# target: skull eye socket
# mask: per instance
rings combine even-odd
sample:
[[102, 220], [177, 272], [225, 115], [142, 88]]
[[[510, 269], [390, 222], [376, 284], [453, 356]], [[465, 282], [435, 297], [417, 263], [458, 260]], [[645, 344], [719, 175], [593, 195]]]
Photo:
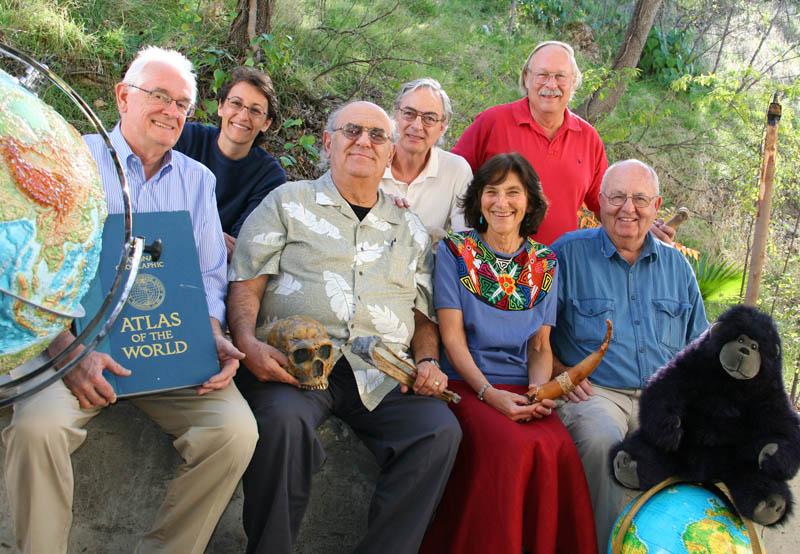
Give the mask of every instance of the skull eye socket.
[[301, 364], [306, 362], [312, 359], [313, 355], [311, 349], [301, 348], [303, 349], [298, 349], [292, 352], [291, 356], [293, 363], [297, 364]]
[[330, 345], [322, 345], [318, 350], [318, 356], [321, 358], [327, 359], [331, 355], [332, 351], [332, 349]]

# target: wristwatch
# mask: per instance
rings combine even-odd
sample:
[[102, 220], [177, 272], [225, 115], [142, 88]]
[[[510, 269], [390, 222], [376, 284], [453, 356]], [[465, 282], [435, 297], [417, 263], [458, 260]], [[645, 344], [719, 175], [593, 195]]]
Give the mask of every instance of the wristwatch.
[[424, 362], [429, 362], [436, 366], [438, 368], [440, 368], [440, 364], [438, 359], [431, 357], [425, 357], [415, 362], [415, 365], [418, 365]]

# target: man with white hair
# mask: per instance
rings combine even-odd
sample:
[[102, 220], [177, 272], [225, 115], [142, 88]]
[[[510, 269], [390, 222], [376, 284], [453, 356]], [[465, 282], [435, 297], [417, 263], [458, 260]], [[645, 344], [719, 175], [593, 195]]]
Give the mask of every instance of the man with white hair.
[[[595, 214], [599, 214], [598, 194], [602, 177], [608, 165], [604, 145], [596, 130], [587, 122], [569, 110], [568, 104], [582, 83], [582, 73], [578, 67], [572, 46], [560, 41], [546, 41], [538, 44], [529, 55], [520, 73], [519, 86], [525, 97], [512, 103], [495, 106], [481, 113], [464, 132], [451, 151], [467, 159], [474, 172], [489, 159], [500, 153], [519, 152], [530, 162], [539, 177], [543, 191], [549, 203], [547, 214], [534, 237], [539, 242], [549, 245], [563, 234], [576, 229], [578, 224], [577, 213], [583, 203]], [[658, 220], [651, 229], [657, 238], [670, 243], [675, 232]]]
[[468, 164], [462, 157], [443, 150], [439, 147], [452, 117], [452, 107], [449, 97], [437, 80], [430, 78], [421, 78], [402, 84], [394, 104], [394, 117], [397, 127], [397, 141], [390, 167], [386, 168], [380, 186], [383, 191], [398, 197], [407, 199], [410, 209], [418, 215], [434, 239], [443, 236], [448, 230], [460, 231], [466, 228], [462, 209], [458, 207], [458, 199], [465, 191], [472, 178], [472, 172]]
[[[202, 553], [252, 454], [258, 436], [254, 418], [232, 380], [243, 354], [226, 339], [221, 329], [225, 319], [226, 251], [214, 195], [214, 177], [207, 168], [172, 149], [193, 109], [197, 89], [191, 63], [179, 52], [152, 47], [141, 50], [114, 91], [121, 119], [109, 136], [120, 158], [130, 186], [134, 213], [189, 210], [202, 275], [214, 340], [222, 371], [198, 387], [136, 397], [130, 400], [175, 439], [173, 443], [184, 461], [171, 481], [152, 527], [137, 546], [137, 553]], [[105, 369], [122, 377], [131, 373], [105, 353], [92, 352], [64, 378], [26, 400], [16, 404], [11, 424], [2, 432], [5, 445], [5, 480], [14, 520], [17, 548], [24, 553], [66, 554], [72, 519], [73, 479], [71, 455], [86, 439], [85, 425], [105, 407], [117, 400], [113, 389], [101, 372]], [[97, 134], [84, 137], [98, 166], [110, 213], [123, 212], [120, 184], [108, 148]], [[70, 344], [74, 337], [66, 330], [48, 347], [53, 356]]]
[[[432, 397], [447, 387], [447, 377], [438, 366], [439, 336], [432, 318], [432, 243], [417, 215], [396, 205], [378, 186], [393, 149], [391, 120], [381, 108], [369, 102], [352, 102], [331, 113], [321, 141], [331, 169], [316, 180], [288, 182], [272, 191], [243, 223], [230, 266], [229, 322], [235, 343], [246, 355], [246, 368], [236, 380], [254, 412], [260, 431], [259, 443], [244, 477], [244, 521], [248, 554], [291, 554], [308, 501], [312, 475], [323, 463], [326, 455], [315, 429], [332, 413], [347, 423], [375, 456], [381, 469], [370, 506], [367, 532], [354, 551], [362, 553], [416, 554], [429, 521], [443, 491], [462, 436], [457, 420], [443, 402]], [[322, 324], [334, 345], [332, 372], [325, 390], [303, 390], [288, 369], [287, 354], [264, 342], [272, 322], [294, 315], [306, 315]], [[413, 394], [351, 352], [354, 338], [377, 335], [399, 355], [412, 355], [418, 371]]]
[[604, 335], [606, 318], [613, 322], [614, 337], [603, 360], [591, 376], [568, 395], [569, 402], [559, 409], [559, 414], [570, 432], [581, 456], [591, 493], [599, 548], [604, 552], [614, 522], [622, 507], [623, 489], [611, 476], [609, 450], [637, 427], [640, 391], [653, 373], [708, 327], [702, 298], [691, 266], [680, 252], [656, 239], [649, 232], [662, 202], [657, 175], [651, 167], [638, 160], [625, 160], [611, 165], [604, 175], [599, 196], [601, 227], [569, 232], [552, 245], [559, 259], [558, 324], [551, 334], [556, 374], [577, 363], [597, 348]]

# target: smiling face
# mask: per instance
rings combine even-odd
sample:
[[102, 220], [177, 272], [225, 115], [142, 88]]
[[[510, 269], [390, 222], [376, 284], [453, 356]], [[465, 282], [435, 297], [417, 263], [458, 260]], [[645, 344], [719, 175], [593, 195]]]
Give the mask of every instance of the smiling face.
[[[115, 89], [120, 116], [122, 134], [135, 153], [142, 158], [162, 155], [172, 148], [179, 138], [187, 117], [178, 111], [174, 101], [167, 106], [147, 93], [119, 82]], [[144, 69], [141, 82], [133, 84], [143, 89], [162, 92], [175, 100], [192, 101], [190, 84], [186, 82], [179, 72], [169, 65], [158, 62], [151, 62]]]
[[[352, 140], [347, 138], [341, 130], [333, 132], [326, 130], [323, 134], [323, 146], [329, 158], [334, 181], [339, 186], [344, 186], [353, 179], [373, 181], [376, 188], [389, 162], [393, 149], [393, 145], [390, 139], [382, 144], [375, 144], [371, 141], [367, 132], [361, 133], [359, 137]], [[391, 137], [391, 123], [383, 110], [376, 105], [368, 102], [355, 102], [342, 109], [333, 126], [338, 129], [348, 124], [358, 125], [366, 128], [381, 128]]]
[[[528, 96], [531, 111], [535, 119], [550, 117], [564, 113], [572, 94], [574, 87], [574, 76], [569, 55], [562, 47], [555, 45], [549, 45], [540, 49], [532, 58], [524, 81]], [[545, 77], [546, 73], [551, 75]]]
[[[439, 121], [429, 128], [423, 125], [421, 116], [407, 122], [402, 116], [400, 110], [396, 110], [395, 115], [399, 137], [396, 146], [398, 150], [411, 154], [426, 154], [436, 143], [447, 128], [445, 121]], [[438, 119], [442, 119], [444, 114], [444, 108], [441, 96], [436, 92], [426, 87], [421, 87], [410, 92], [403, 97], [400, 103], [400, 109], [410, 108], [422, 114], [434, 114]]]
[[487, 223], [487, 235], [520, 236], [520, 226], [528, 208], [528, 200], [526, 190], [516, 173], [509, 171], [503, 180], [495, 184], [486, 185], [482, 191], [480, 201], [481, 214]]
[[[266, 132], [273, 121], [267, 117], [269, 105], [267, 97], [252, 84], [243, 81], [234, 85], [230, 90], [225, 100], [218, 108], [218, 114], [221, 118], [220, 135], [220, 140], [233, 144], [250, 148], [255, 140], [259, 132]], [[262, 112], [264, 116], [253, 116], [248, 108], [256, 109]], [[239, 104], [243, 106], [240, 110], [234, 104]]]
[[[617, 248], [632, 251], [640, 250], [661, 206], [662, 198], [658, 196], [650, 173], [644, 166], [630, 162], [618, 165], [610, 169], [607, 173], [600, 198], [600, 215], [603, 227]], [[631, 198], [627, 198], [622, 206], [612, 206], [607, 197], [620, 194], [627, 195], [639, 194], [656, 198], [645, 208], [636, 208]]]

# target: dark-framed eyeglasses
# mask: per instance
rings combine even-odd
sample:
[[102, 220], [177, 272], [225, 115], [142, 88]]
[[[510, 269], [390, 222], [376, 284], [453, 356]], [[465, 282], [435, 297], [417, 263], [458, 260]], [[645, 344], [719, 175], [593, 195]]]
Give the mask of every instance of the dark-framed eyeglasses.
[[381, 145], [387, 142], [390, 137], [385, 129], [378, 127], [367, 127], [351, 123], [348, 123], [340, 127], [333, 129], [334, 132], [339, 131], [349, 140], [354, 141], [359, 139], [365, 131], [368, 135], [369, 139], [374, 145]]
[[645, 208], [649, 206], [654, 199], [658, 198], [658, 195], [650, 196], [641, 193], [633, 194], [614, 193], [608, 194], [600, 192], [600, 194], [605, 197], [608, 202], [613, 206], [618, 207], [623, 206], [629, 197], [636, 208]]
[[409, 122], [413, 122], [419, 117], [425, 127], [432, 127], [437, 123], [442, 122], [446, 119], [442, 116], [441, 118], [436, 112], [421, 112], [409, 107], [403, 107], [398, 110], [403, 120]]
[[255, 119], [265, 118], [267, 114], [264, 110], [257, 106], [246, 106], [239, 97], [228, 97], [225, 101], [230, 107], [238, 113], [244, 109]]
[[555, 79], [556, 83], [559, 85], [566, 85], [570, 83], [571, 75], [564, 73], [560, 72], [556, 72], [534, 71], [533, 75], [536, 83], [539, 84], [545, 84], [550, 81], [551, 78]]
[[177, 100], [162, 91], [156, 90], [148, 90], [132, 84], [125, 83], [126, 87], [134, 88], [147, 94], [151, 101], [159, 103], [165, 108], [167, 108], [174, 102], [179, 113], [187, 118], [192, 116], [195, 110], [195, 105], [186, 100]]

